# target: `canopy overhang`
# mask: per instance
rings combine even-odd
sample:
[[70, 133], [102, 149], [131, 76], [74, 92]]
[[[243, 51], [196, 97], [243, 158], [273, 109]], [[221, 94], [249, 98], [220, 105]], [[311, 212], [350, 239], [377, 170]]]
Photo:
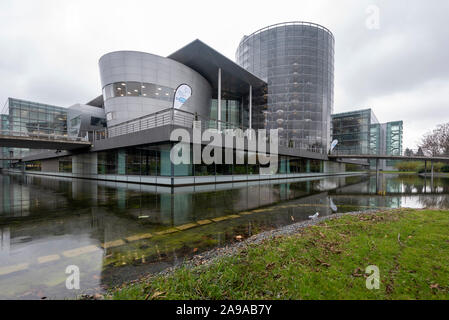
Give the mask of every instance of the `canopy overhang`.
[[201, 41], [197, 39], [167, 57], [183, 64], [198, 72], [209, 82], [216, 92], [218, 88], [218, 69], [221, 68], [221, 89], [223, 93], [233, 94], [242, 96], [249, 93], [249, 87], [252, 86], [253, 90], [259, 90], [266, 87], [266, 82], [241, 67], [237, 64], [226, 57]]

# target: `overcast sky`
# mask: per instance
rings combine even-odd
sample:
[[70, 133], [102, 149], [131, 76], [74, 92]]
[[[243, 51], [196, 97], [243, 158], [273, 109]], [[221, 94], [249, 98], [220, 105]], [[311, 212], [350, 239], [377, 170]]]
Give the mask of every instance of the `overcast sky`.
[[[331, 0], [211, 1], [103, 0], [0, 0], [0, 102], [6, 101], [8, 96], [67, 107], [75, 103], [85, 103], [101, 93], [98, 64], [101, 55], [114, 50], [137, 50], [166, 56], [195, 39], [198, 38], [233, 60], [237, 46], [242, 36], [265, 26], [280, 22], [301, 20], [322, 24], [332, 31], [336, 40], [334, 113], [372, 107], [380, 122], [404, 120], [404, 146], [415, 148], [422, 134], [443, 122], [449, 122], [449, 29], [447, 25], [449, 10], [449, 0]], [[376, 19], [376, 8], [380, 19]]]

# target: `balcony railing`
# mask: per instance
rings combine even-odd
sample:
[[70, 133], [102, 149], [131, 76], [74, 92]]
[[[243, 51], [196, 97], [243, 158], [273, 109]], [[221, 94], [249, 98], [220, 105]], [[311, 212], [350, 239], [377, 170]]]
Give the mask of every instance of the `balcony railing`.
[[[186, 111], [170, 108], [158, 112], [147, 115], [131, 120], [100, 130], [86, 133], [90, 141], [96, 141], [129, 134], [145, 130], [169, 125], [189, 128], [193, 128], [195, 121], [201, 121], [201, 131], [210, 130], [215, 130], [224, 134], [235, 135], [235, 129], [241, 129], [243, 133], [248, 128], [243, 126], [238, 126], [228, 122], [211, 119], [192, 113]], [[281, 141], [278, 145], [290, 148], [304, 150], [316, 153], [324, 154], [326, 150], [322, 148], [292, 141], [288, 142]]]
[[128, 134], [154, 128], [170, 125], [188, 128], [193, 128], [194, 121], [201, 121], [201, 130], [211, 129], [222, 130], [225, 134], [227, 129], [240, 129], [245, 130], [246, 128], [237, 126], [227, 122], [210, 119], [186, 111], [170, 108], [151, 114], [147, 115], [115, 125], [103, 130], [95, 131], [94, 138], [97, 140], [105, 139]]

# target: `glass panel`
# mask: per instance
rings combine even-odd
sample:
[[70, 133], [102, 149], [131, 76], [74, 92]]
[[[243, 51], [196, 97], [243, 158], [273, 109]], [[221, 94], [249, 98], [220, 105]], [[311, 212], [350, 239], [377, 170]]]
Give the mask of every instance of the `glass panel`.
[[137, 82], [127, 82], [127, 86], [126, 95], [129, 96], [140, 96], [141, 94], [141, 83]]
[[174, 91], [176, 91], [172, 88], [155, 84], [150, 83], [130, 82], [120, 82], [106, 85], [103, 90], [103, 96], [105, 100], [115, 97], [132, 96], [139, 96], [161, 100], [168, 101], [173, 101]]

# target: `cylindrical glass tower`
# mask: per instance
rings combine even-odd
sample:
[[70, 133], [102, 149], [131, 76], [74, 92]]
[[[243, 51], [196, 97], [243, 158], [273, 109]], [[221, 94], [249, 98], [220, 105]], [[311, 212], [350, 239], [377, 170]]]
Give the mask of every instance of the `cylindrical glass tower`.
[[326, 153], [330, 143], [330, 117], [333, 110], [334, 60], [334, 38], [331, 32], [326, 28], [316, 24], [304, 22], [287, 22], [266, 27], [242, 38], [236, 53], [236, 59], [237, 63], [268, 83], [267, 105], [258, 110], [253, 111], [253, 123], [262, 128], [278, 128], [280, 144], [296, 148], [319, 149]]

